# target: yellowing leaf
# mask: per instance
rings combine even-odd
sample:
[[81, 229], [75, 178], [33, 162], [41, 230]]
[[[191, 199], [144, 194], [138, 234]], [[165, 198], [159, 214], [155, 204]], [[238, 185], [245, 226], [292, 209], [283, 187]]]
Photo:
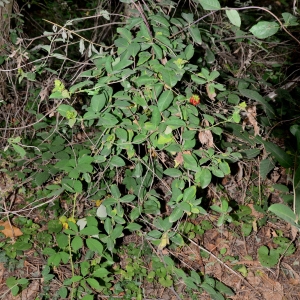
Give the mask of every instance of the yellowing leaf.
[[66, 222], [62, 224], [63, 228], [64, 229], [68, 229], [69, 227], [68, 223]]
[[101, 204], [103, 200], [96, 200], [95, 203], [96, 207], [99, 207]]
[[74, 223], [75, 225], [76, 221], [74, 217], [69, 217], [68, 220], [69, 221]]
[[169, 243], [168, 232], [165, 232], [162, 236], [160, 243], [158, 246], [158, 250], [160, 250], [160, 251], [164, 249]]
[[66, 223], [67, 221], [67, 217], [65, 216], [61, 216], [60, 218], [59, 216], [59, 221], [62, 223]]
[[1, 230], [0, 230], [5, 236], [6, 237], [17, 237], [23, 235], [23, 234], [20, 229], [16, 227], [11, 225], [8, 221], [2, 222], [4, 221], [0, 221], [0, 226], [2, 226], [5, 228]]

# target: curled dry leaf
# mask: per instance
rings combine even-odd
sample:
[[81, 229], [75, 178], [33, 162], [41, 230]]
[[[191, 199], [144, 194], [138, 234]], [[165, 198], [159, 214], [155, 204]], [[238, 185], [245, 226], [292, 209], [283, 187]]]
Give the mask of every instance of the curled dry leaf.
[[213, 101], [215, 100], [216, 95], [214, 86], [212, 84], [208, 83], [206, 86], [206, 89], [208, 97]]
[[[199, 131], [198, 137], [200, 142], [203, 144], [201, 145], [208, 146], [206, 147], [210, 148], [214, 146], [213, 136], [210, 130], [204, 129], [206, 130], [203, 130]], [[202, 126], [204, 127], [208, 127], [209, 125], [208, 121], [205, 118], [202, 122]]]
[[17, 237], [23, 235], [23, 234], [20, 229], [16, 227], [11, 225], [8, 221], [2, 222], [4, 221], [0, 221], [0, 226], [2, 226], [5, 228], [1, 230], [0, 231], [7, 237]]
[[183, 161], [184, 163], [183, 154], [191, 154], [191, 152], [189, 151], [182, 151], [184, 152], [179, 152], [175, 158], [174, 161], [175, 162], [175, 166], [174, 166], [175, 168], [180, 165], [182, 165]]
[[246, 109], [246, 116], [244, 120], [243, 121], [242, 127], [244, 131], [244, 129], [246, 125], [252, 125], [254, 129], [254, 136], [259, 135], [259, 127], [257, 122], [256, 119], [257, 114], [256, 110], [256, 106], [248, 106]]
[[213, 147], [214, 145], [213, 136], [210, 130], [200, 130], [198, 136], [199, 140], [201, 143], [209, 148]]
[[161, 62], [164, 66], [168, 61], [166, 57], [165, 57], [161, 59]]
[[179, 152], [176, 156], [174, 160], [175, 164], [175, 168], [180, 165], [182, 165], [183, 161], [183, 157], [182, 152]]

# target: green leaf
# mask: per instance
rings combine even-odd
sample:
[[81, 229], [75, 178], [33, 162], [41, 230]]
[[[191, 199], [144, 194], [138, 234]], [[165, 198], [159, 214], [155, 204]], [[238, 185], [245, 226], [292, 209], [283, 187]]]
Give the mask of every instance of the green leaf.
[[173, 286], [173, 280], [172, 280], [170, 275], [168, 275], [164, 278], [165, 277], [160, 277], [159, 279], [159, 283], [164, 287], [169, 287]]
[[205, 114], [201, 115], [205, 118], [203, 119], [206, 119], [212, 126], [215, 122], [215, 118], [213, 116]]
[[200, 84], [204, 84], [208, 81], [207, 80], [199, 77], [195, 75], [191, 75], [191, 78], [195, 83]]
[[166, 175], [172, 177], [178, 177], [182, 176], [182, 172], [180, 170], [173, 168], [169, 168], [165, 170], [164, 173]]
[[223, 129], [219, 127], [212, 127], [210, 128], [213, 133], [219, 135], [221, 135], [223, 133]]
[[61, 249], [65, 248], [68, 244], [68, 240], [66, 235], [63, 233], [59, 233], [58, 235], [57, 233], [56, 240], [58, 245]]
[[17, 250], [25, 251], [30, 249], [32, 248], [32, 244], [22, 241], [18, 241], [14, 243], [14, 248]]
[[94, 289], [97, 291], [101, 291], [104, 287], [100, 285], [98, 281], [96, 279], [92, 278], [87, 278], [86, 280], [89, 285]]
[[134, 83], [135, 83], [137, 87], [146, 86], [155, 84], [158, 80], [157, 78], [149, 76], [150, 75], [142, 75], [140, 76], [136, 79]]
[[133, 38], [131, 33], [128, 29], [120, 27], [118, 27], [117, 30], [118, 33], [129, 42], [131, 42]]
[[137, 134], [139, 135], [135, 136], [132, 142], [132, 143], [136, 144], [140, 144], [144, 142], [147, 138], [147, 135], [145, 134]]
[[[152, 55], [150, 54], [152, 53], [146, 52], [142, 52], [138, 54], [139, 59], [137, 65], [138, 66], [139, 66], [143, 64], [150, 59]], [[138, 80], [140, 78], [139, 76]]]
[[124, 228], [127, 229], [131, 231], [139, 231], [142, 227], [142, 226], [136, 223], [130, 223], [129, 225]]
[[83, 241], [81, 237], [79, 236], [75, 236], [72, 241], [71, 244], [72, 249], [76, 252], [83, 247]]
[[10, 288], [11, 288], [17, 284], [17, 280], [16, 277], [10, 276], [12, 277], [8, 277], [6, 280], [6, 285]]
[[82, 261], [80, 264], [80, 271], [83, 277], [84, 276], [85, 276], [90, 273], [90, 262], [88, 261]]
[[162, 25], [166, 27], [170, 27], [170, 25], [166, 18], [163, 17], [159, 15], [150, 15], [150, 20], [154, 21], [160, 25]]
[[57, 109], [57, 110], [63, 117], [67, 117], [68, 113], [77, 113], [75, 109], [72, 106], [64, 104], [61, 104]]
[[221, 8], [220, 4], [218, 0], [196, 0], [200, 3], [204, 10], [217, 10], [221, 9]]
[[23, 149], [24, 148], [18, 145], [13, 143], [12, 145], [14, 149], [21, 157], [22, 158], [24, 158], [26, 154], [26, 151]]
[[270, 250], [265, 246], [261, 246], [258, 250], [258, 259], [262, 266], [267, 267], [273, 267], [278, 263], [279, 259], [279, 254], [276, 250], [272, 249]]
[[276, 34], [280, 27], [278, 23], [276, 22], [261, 21], [256, 24], [257, 25], [252, 26], [250, 30], [249, 31], [256, 37], [262, 39], [264, 39], [273, 35]]
[[181, 14], [183, 18], [184, 19], [185, 19], [189, 24], [194, 22], [194, 17], [193, 13], [183, 13]]
[[82, 300], [94, 300], [94, 295], [86, 295], [82, 298], [80, 299]]
[[186, 59], [189, 60], [193, 57], [194, 53], [194, 48], [192, 44], [190, 44], [185, 48], [184, 52]]
[[106, 102], [106, 98], [104, 94], [100, 94], [98, 95], [94, 95], [91, 100], [91, 107], [93, 111], [94, 112], [96, 113], [101, 111], [101, 109], [105, 106]]
[[198, 169], [197, 162], [194, 157], [190, 154], [183, 154], [184, 163], [184, 167], [190, 170], [192, 170], [197, 171]]
[[235, 294], [232, 289], [221, 282], [220, 281], [216, 281], [216, 287], [218, 291], [225, 294], [229, 296], [234, 296]]
[[122, 226], [119, 224], [117, 224], [116, 227], [115, 227], [110, 235], [110, 237], [114, 240], [115, 240], [120, 237], [123, 236], [123, 232], [124, 226]]
[[200, 31], [198, 27], [192, 26], [190, 28], [189, 26], [189, 30], [188, 28], [190, 35], [191, 33], [191, 37], [192, 37], [194, 42], [201, 45], [202, 43], [202, 39]]
[[238, 27], [242, 26], [241, 25], [241, 19], [239, 13], [235, 10], [226, 10], [226, 14], [232, 24]]
[[162, 59], [163, 57], [163, 53], [161, 47], [155, 44], [153, 44], [152, 47], [156, 56], [157, 59]]
[[125, 161], [120, 157], [118, 156], [113, 156], [110, 161], [110, 166], [115, 167], [122, 167], [126, 165]]
[[161, 114], [157, 106], [153, 106], [152, 109], [152, 113], [151, 122], [155, 127], [159, 127], [158, 126], [161, 122]]
[[178, 220], [183, 217], [184, 213], [183, 209], [177, 206], [172, 212], [169, 217], [169, 221], [172, 223], [176, 222]]
[[80, 82], [74, 85], [69, 89], [70, 93], [74, 93], [77, 89], [78, 90], [87, 85], [92, 85], [93, 83], [93, 82], [89, 80], [85, 80], [87, 81]]
[[240, 99], [238, 95], [234, 94], [229, 94], [228, 97], [228, 102], [232, 104], [238, 105], [240, 101]]
[[213, 166], [212, 165], [211, 170], [212, 174], [217, 177], [222, 178], [224, 177], [224, 173], [219, 169], [218, 169]]
[[64, 177], [66, 178], [63, 178], [61, 182], [62, 182], [62, 186], [68, 191], [74, 193], [74, 192], [79, 193], [83, 192], [82, 191], [82, 183], [78, 180], [71, 179]]
[[283, 15], [282, 16], [285, 22], [284, 26], [296, 26], [300, 24], [296, 21], [298, 20], [296, 16], [294, 16], [290, 13], [285, 12], [281, 14]]
[[79, 276], [74, 276], [71, 278], [71, 282], [78, 282], [84, 277], [77, 275]]
[[67, 264], [68, 260], [69, 262], [70, 254], [69, 253], [63, 252], [59, 252], [59, 254], [63, 263], [66, 264]]
[[116, 125], [118, 123], [119, 123], [118, 119], [113, 115], [109, 113], [105, 113], [100, 119], [99, 117], [99, 121], [97, 125], [102, 125], [106, 127], [112, 127]]
[[160, 73], [161, 71], [162, 78], [165, 84], [169, 87], [174, 87], [181, 78], [178, 74], [174, 73], [176, 72], [172, 70], [172, 69], [163, 67], [165, 68], [160, 68]]
[[168, 91], [164, 91], [159, 98], [157, 105], [160, 112], [162, 112], [168, 108], [172, 102], [173, 100], [173, 92], [170, 90], [166, 90]]
[[83, 228], [80, 232], [81, 235], [87, 235], [92, 236], [90, 235], [95, 235], [99, 234], [100, 231], [99, 230], [96, 226], [90, 226]]
[[278, 217], [284, 220], [292, 225], [298, 227], [296, 228], [300, 228], [300, 227], [297, 222], [298, 219], [295, 214], [288, 206], [283, 204], [277, 203], [278, 204], [273, 204], [267, 209], [272, 212]]
[[67, 298], [68, 292], [67, 288], [63, 286], [58, 290], [58, 293], [61, 299], [62, 298]]
[[104, 223], [104, 228], [107, 234], [108, 234], [109, 236], [112, 231], [112, 223], [110, 218], [107, 218]]
[[116, 198], [120, 198], [121, 196], [120, 190], [119, 189], [117, 185], [115, 184], [114, 184], [110, 186], [110, 190], [113, 197]]
[[209, 284], [205, 282], [203, 282], [200, 286], [211, 296], [217, 293], [214, 288], [214, 287]]
[[165, 36], [161, 34], [157, 33], [155, 36], [155, 39], [163, 45], [171, 49], [173, 48], [173, 47], [168, 37]]
[[297, 141], [297, 150], [299, 154], [300, 148], [300, 125], [294, 125], [290, 127], [290, 132], [296, 137]]
[[202, 189], [206, 188], [210, 183], [212, 178], [212, 176], [211, 172], [207, 168], [203, 168], [200, 172], [196, 173], [195, 177], [195, 181], [200, 183]]
[[127, 48], [127, 56], [131, 57], [129, 56], [135, 57], [139, 52], [141, 48], [140, 44], [134, 42], [130, 44]]
[[219, 165], [220, 170], [226, 175], [229, 175], [231, 170], [230, 171], [230, 167], [228, 163], [224, 161], [222, 162], [220, 162]]
[[103, 278], [107, 277], [110, 272], [108, 271], [104, 268], [99, 268], [93, 272], [92, 275], [94, 277]]
[[196, 195], [196, 186], [192, 186], [187, 188], [184, 190], [183, 198], [183, 201], [191, 201]]
[[121, 60], [120, 62], [113, 66], [113, 71], [119, 71], [131, 65], [132, 63], [133, 65], [133, 61], [131, 60]]
[[190, 277], [186, 277], [182, 279], [184, 280], [183, 281], [186, 285], [186, 286], [192, 289], [197, 290], [198, 288], [198, 287], [194, 282], [194, 280]]
[[260, 163], [259, 169], [260, 175], [262, 178], [262, 179], [266, 179], [266, 177], [270, 171], [274, 169], [275, 165], [273, 160], [269, 158], [263, 159]]
[[62, 224], [58, 221], [60, 220], [50, 220], [48, 223], [48, 229], [49, 233], [57, 233], [61, 231], [62, 229]]
[[293, 164], [293, 158], [277, 145], [271, 142], [263, 141], [263, 143], [266, 149], [266, 151], [270, 152], [272, 154], [282, 167], [288, 168], [292, 166]]
[[103, 245], [97, 240], [92, 238], [88, 238], [86, 241], [87, 247], [91, 250], [98, 253], [100, 255], [102, 254], [103, 250]]

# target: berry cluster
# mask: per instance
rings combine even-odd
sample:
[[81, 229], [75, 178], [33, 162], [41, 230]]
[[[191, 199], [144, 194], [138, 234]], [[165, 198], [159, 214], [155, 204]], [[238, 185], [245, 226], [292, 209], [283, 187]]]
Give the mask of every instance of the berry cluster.
[[197, 95], [192, 95], [190, 98], [190, 103], [195, 106], [199, 104], [200, 102], [200, 97]]

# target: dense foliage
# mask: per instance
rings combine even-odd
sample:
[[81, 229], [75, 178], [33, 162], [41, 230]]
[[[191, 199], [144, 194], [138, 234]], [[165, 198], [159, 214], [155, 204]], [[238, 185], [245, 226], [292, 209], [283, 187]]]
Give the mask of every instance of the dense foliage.
[[[289, 49], [283, 44], [274, 49], [270, 47], [285, 39], [292, 45], [300, 45], [291, 30], [300, 27], [292, 11], [276, 16], [264, 8], [259, 23], [250, 15], [260, 7], [243, 6], [233, 9], [223, 8], [218, 0], [198, 0], [181, 7], [172, 1], [121, 1], [117, 4], [107, 3], [98, 7], [86, 7], [86, 16], [76, 15], [60, 24], [57, 17], [47, 21], [48, 30], [30, 44], [22, 34], [22, 16], [16, 16], [17, 29], [11, 32], [11, 43], [15, 51], [2, 57], [3, 70], [12, 77], [7, 88], [15, 98], [2, 99], [2, 134], [1, 169], [6, 186], [0, 195], [5, 204], [12, 200], [12, 194], [22, 195], [23, 201], [1, 206], [5, 239], [1, 243], [1, 261], [12, 265], [29, 250], [45, 259], [42, 274], [45, 288], [37, 299], [93, 299], [96, 294], [107, 296], [120, 295], [125, 299], [143, 299], [145, 285], [156, 284], [169, 289], [179, 300], [188, 297], [198, 299], [204, 291], [214, 299], [224, 299], [225, 295], [233, 295], [234, 291], [217, 279], [183, 266], [172, 252], [191, 243], [214, 225], [221, 228], [230, 224], [240, 228], [241, 235], [247, 236], [274, 216], [268, 210], [299, 229], [298, 219], [300, 212], [300, 166], [298, 162], [300, 145], [299, 104], [288, 91], [281, 89], [272, 94], [275, 85], [282, 81], [287, 63], [283, 60], [269, 63], [271, 53], [283, 53], [289, 58]], [[280, 166], [286, 168], [290, 178], [287, 185], [278, 184], [270, 187], [279, 191], [286, 203], [269, 204], [266, 194], [254, 187], [244, 191], [243, 200], [232, 198], [222, 190], [221, 179], [246, 171], [245, 166], [254, 161], [259, 161], [251, 176], [265, 179], [274, 168]], [[281, 256], [294, 254], [295, 246], [284, 236], [273, 241], [279, 246], [274, 250], [262, 245], [257, 251], [262, 266], [274, 267]], [[49, 284], [57, 276], [56, 269], [68, 264], [70, 272], [59, 289], [51, 294]], [[31, 279], [11, 277], [6, 280], [13, 294], [17, 294], [29, 285]], [[249, 203], [264, 216], [256, 224]], [[21, 229], [22, 233], [16, 239], [6, 221]], [[198, 243], [198, 251], [204, 256], [212, 254]], [[179, 292], [176, 287], [179, 281], [184, 283], [184, 290]], [[222, 196], [211, 195], [213, 185]], [[57, 10], [63, 19], [63, 4]], [[279, 144], [278, 140], [288, 136], [284, 144]], [[16, 67], [8, 67], [10, 59]], [[51, 3], [45, 2], [46, 6], [54, 9]], [[98, 39], [99, 27], [103, 39]], [[114, 13], [113, 5], [119, 9]]]

